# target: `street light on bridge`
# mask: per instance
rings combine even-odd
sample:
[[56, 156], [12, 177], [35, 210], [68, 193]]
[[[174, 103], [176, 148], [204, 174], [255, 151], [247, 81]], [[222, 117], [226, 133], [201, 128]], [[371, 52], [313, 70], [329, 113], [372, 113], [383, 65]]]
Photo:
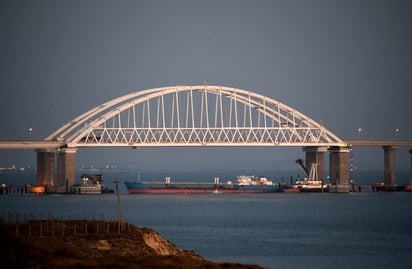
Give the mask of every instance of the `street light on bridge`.
[[358, 128], [358, 140], [360, 140], [361, 136], [362, 128]]
[[33, 130], [34, 129], [30, 127], [28, 130], [29, 132], [29, 138], [31, 141], [31, 135]]
[[398, 134], [400, 130], [401, 129], [397, 128], [395, 130], [395, 139], [397, 142], [398, 138]]

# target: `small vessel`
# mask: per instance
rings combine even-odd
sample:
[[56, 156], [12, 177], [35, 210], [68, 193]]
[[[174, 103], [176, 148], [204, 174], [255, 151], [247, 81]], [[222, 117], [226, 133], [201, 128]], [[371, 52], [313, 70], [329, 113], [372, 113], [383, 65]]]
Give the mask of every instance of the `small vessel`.
[[282, 188], [281, 191], [285, 193], [297, 193], [301, 192], [301, 190], [298, 185], [293, 185], [291, 186], [287, 186]]
[[278, 185], [264, 177], [247, 176], [243, 175], [241, 176], [237, 176], [237, 180], [235, 183], [229, 180], [225, 183], [221, 183], [218, 177], [214, 177], [214, 182], [172, 182], [170, 177], [166, 177], [164, 182], [150, 182], [133, 181], [124, 182], [129, 193], [152, 194], [204, 194], [211, 193], [209, 194], [228, 193], [267, 193], [279, 191]]
[[301, 192], [318, 192], [327, 191], [327, 185], [323, 184], [323, 182], [319, 180], [314, 180], [306, 179], [302, 181], [298, 181], [295, 183], [296, 189], [297, 187], [300, 191]]
[[323, 181], [318, 179], [317, 168], [317, 163], [312, 163], [311, 166], [309, 173], [303, 164], [302, 160], [299, 159], [295, 161], [298, 164], [302, 167], [306, 175], [306, 177], [302, 180], [297, 180], [290, 190], [298, 190], [301, 192], [320, 192], [327, 191], [328, 187]]
[[221, 194], [221, 192], [217, 189], [212, 192], [214, 194]]
[[406, 191], [410, 191], [411, 189], [410, 185], [395, 185], [397, 184], [391, 185], [386, 185], [383, 183], [375, 183], [371, 185], [372, 189], [372, 191], [380, 191], [389, 192]]
[[85, 174], [81, 175], [82, 180], [82, 184], [77, 184], [73, 185], [72, 189], [74, 194], [96, 194], [109, 193], [113, 193], [113, 190], [111, 190], [106, 187], [104, 187], [102, 179], [102, 175], [98, 174], [93, 176], [89, 176]]

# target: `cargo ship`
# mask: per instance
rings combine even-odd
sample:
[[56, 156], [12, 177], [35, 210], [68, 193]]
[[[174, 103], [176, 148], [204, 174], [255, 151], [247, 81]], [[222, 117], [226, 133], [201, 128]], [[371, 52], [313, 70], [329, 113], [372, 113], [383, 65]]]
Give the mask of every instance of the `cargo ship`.
[[170, 177], [166, 177], [165, 182], [147, 182], [149, 181], [142, 182], [139, 180], [131, 182], [132, 181], [124, 182], [129, 193], [142, 194], [201, 194], [236, 193], [270, 193], [279, 191], [278, 185], [264, 177], [247, 176], [243, 175], [241, 176], [237, 176], [236, 182], [228, 181], [225, 183], [221, 183], [218, 177], [214, 177], [214, 182], [172, 182]]

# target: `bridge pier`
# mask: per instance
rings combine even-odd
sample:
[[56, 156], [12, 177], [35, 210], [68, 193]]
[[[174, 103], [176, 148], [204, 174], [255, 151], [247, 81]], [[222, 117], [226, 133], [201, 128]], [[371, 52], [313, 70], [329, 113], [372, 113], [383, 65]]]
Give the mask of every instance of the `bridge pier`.
[[303, 150], [305, 151], [306, 155], [305, 160], [306, 158], [305, 164], [306, 168], [310, 170], [312, 163], [317, 163], [317, 170], [318, 180], [324, 180], [325, 178], [324, 176], [325, 172], [324, 165], [325, 167], [324, 157], [325, 153], [328, 149], [325, 147], [307, 146], [309, 147], [304, 147]]
[[[75, 183], [75, 158], [76, 148], [65, 148], [63, 149], [59, 149], [57, 153], [55, 151], [41, 150], [37, 150], [37, 185], [47, 186], [47, 191], [50, 192], [59, 192], [57, 193], [70, 192], [72, 187]], [[57, 172], [57, 178], [56, 175], [56, 170]]]
[[[330, 153], [330, 157], [329, 170], [331, 182], [332, 185], [336, 185], [337, 191], [340, 186], [349, 186], [349, 157], [350, 149], [346, 147], [332, 147], [329, 149]], [[344, 190], [342, 188], [342, 191], [348, 192], [350, 189]]]
[[41, 185], [43, 186], [47, 185], [54, 184], [55, 166], [55, 153], [54, 151], [44, 150], [36, 150], [37, 152], [37, 185]]
[[395, 168], [395, 152], [396, 148], [393, 146], [383, 146], [384, 152], [384, 185], [387, 186], [391, 186], [396, 184], [396, 178], [395, 173], [396, 175]]
[[58, 151], [57, 168], [58, 173], [57, 176], [57, 186], [59, 186], [59, 191], [63, 186], [64, 192], [71, 192], [71, 188], [75, 183], [75, 158], [76, 148], [65, 148]]

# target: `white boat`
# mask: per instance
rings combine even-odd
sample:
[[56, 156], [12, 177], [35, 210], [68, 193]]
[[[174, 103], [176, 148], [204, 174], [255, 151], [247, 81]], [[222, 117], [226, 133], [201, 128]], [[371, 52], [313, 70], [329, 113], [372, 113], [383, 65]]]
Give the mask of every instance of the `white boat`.
[[294, 188], [298, 188], [302, 192], [318, 192], [327, 191], [328, 187], [322, 180], [318, 180], [317, 167], [317, 163], [312, 163], [310, 171], [308, 176], [303, 180], [299, 180], [295, 182]]
[[221, 192], [217, 189], [212, 192], [214, 194], [219, 194], [223, 193]]

